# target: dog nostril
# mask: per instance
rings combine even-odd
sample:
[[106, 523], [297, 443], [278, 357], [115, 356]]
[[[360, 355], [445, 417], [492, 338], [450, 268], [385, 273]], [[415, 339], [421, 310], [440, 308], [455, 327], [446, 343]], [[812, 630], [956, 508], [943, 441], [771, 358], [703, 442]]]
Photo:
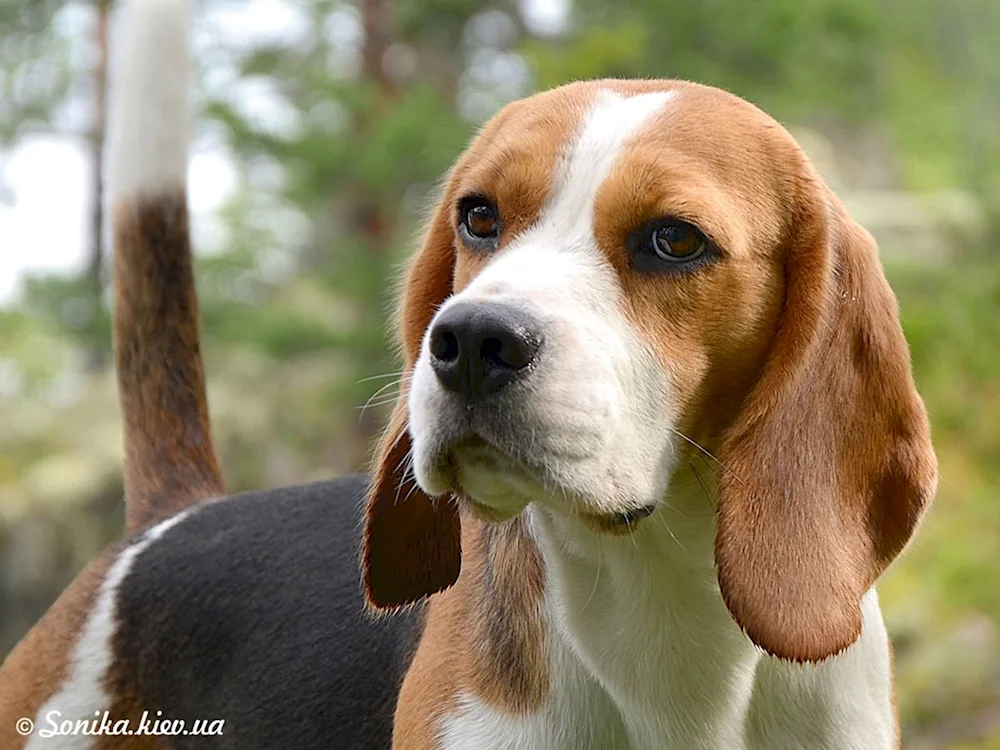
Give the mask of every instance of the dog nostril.
[[502, 337], [487, 337], [483, 342], [480, 349], [480, 355], [484, 361], [501, 368], [515, 370], [521, 370], [531, 362], [532, 356], [536, 348], [532, 343], [514, 335]]
[[503, 343], [499, 338], [491, 337], [485, 339], [481, 345], [480, 354], [483, 360], [492, 364], [502, 366], [504, 365], [503, 352]]
[[458, 359], [460, 352], [459, 342], [457, 336], [452, 331], [445, 329], [437, 331], [431, 338], [429, 345], [431, 355], [436, 359], [445, 362], [453, 362]]

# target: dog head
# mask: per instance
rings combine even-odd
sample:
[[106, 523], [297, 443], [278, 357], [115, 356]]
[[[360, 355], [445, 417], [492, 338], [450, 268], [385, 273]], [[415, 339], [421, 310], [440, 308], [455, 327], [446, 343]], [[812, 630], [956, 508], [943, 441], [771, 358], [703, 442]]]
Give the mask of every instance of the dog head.
[[874, 240], [851, 219], [786, 130], [750, 104], [716, 89], [680, 82], [599, 81], [569, 85], [510, 105], [487, 124], [453, 168], [403, 289], [399, 327], [406, 368], [403, 391], [375, 459], [364, 553], [367, 599], [376, 609], [402, 606], [454, 583], [460, 568], [460, 509], [489, 522], [510, 519], [532, 502], [583, 520], [597, 534], [622, 534], [663, 502], [682, 454], [694, 443], [717, 451], [719, 466], [715, 557], [722, 594], [734, 618], [757, 644], [775, 656], [816, 661], [847, 647], [860, 634], [860, 598], [906, 543], [936, 487], [936, 467], [926, 415], [913, 383], [894, 296], [883, 277]]

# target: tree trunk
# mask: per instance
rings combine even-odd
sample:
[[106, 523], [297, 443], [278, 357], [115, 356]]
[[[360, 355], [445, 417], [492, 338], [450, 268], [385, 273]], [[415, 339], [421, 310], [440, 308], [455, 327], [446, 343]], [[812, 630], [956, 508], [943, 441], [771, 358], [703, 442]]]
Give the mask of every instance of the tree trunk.
[[[360, 135], [366, 132], [370, 121], [376, 119], [391, 106], [397, 92], [395, 83], [385, 70], [383, 64], [386, 51], [392, 43], [391, 16], [391, 3], [387, 0], [361, 0], [361, 15], [365, 38], [362, 53], [362, 82], [373, 87], [374, 99], [370, 110], [355, 124]], [[359, 189], [351, 202], [350, 214], [353, 231], [360, 235], [371, 264], [385, 268], [388, 263], [388, 255], [395, 228], [391, 220], [398, 212], [385, 210], [384, 197], [365, 189]], [[378, 409], [365, 409], [357, 420], [353, 420], [355, 427], [354, 444], [360, 452], [360, 464], [367, 464], [370, 449], [382, 425]], [[371, 370], [380, 366], [384, 359], [367, 354], [362, 359], [361, 367], [366, 370], [365, 375], [373, 374]], [[364, 303], [381, 301], [365, 300]]]
[[[103, 301], [104, 280], [103, 215], [103, 178], [107, 96], [108, 27], [111, 0], [94, 0], [95, 19], [94, 28], [95, 67], [93, 72], [94, 94], [93, 121], [90, 142], [93, 163], [91, 224], [90, 229], [90, 255], [84, 272], [87, 289], [92, 296], [93, 321], [98, 320]], [[94, 372], [103, 370], [109, 363], [108, 348], [105, 342], [99, 342], [92, 336], [88, 346], [86, 366], [88, 370]]]

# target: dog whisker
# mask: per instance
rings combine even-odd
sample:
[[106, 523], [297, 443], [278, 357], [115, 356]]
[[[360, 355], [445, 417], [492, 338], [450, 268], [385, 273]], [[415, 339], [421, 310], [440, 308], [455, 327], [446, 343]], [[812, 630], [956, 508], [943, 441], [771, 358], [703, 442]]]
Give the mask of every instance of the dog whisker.
[[709, 504], [714, 510], [715, 504], [709, 489], [701, 477], [693, 463], [690, 463], [689, 465]]
[[601, 536], [596, 536], [598, 555], [598, 560], [596, 570], [594, 583], [591, 592], [580, 611], [581, 615], [585, 610], [595, 595], [599, 584], [602, 559], [601, 560], [602, 555]]
[[375, 380], [379, 380], [387, 378], [397, 378], [401, 381], [412, 377], [412, 373], [403, 371], [389, 373], [379, 374], [363, 378], [358, 380], [357, 385]]
[[363, 414], [367, 409], [374, 408], [378, 408], [397, 402], [398, 396], [393, 395], [393, 396], [380, 399], [377, 401], [370, 401], [361, 406], [355, 407], [358, 410]]
[[676, 428], [670, 427], [671, 432], [686, 441], [706, 456], [710, 458], [724, 471], [729, 473], [742, 484], [745, 484], [744, 480], [717, 458], [713, 453], [696, 441], [686, 435]]
[[[661, 523], [676, 544], [685, 552], [687, 552], [685, 547], [674, 533], [665, 517], [664, 518], [661, 513], [658, 517]], [[663, 505], [669, 508], [670, 506], [665, 503]]]
[[394, 505], [399, 505], [400, 493], [405, 482], [406, 469], [405, 467], [407, 462], [412, 456], [412, 448], [401, 458], [394, 468], [394, 470], [398, 470], [402, 467], [401, 481], [397, 482], [394, 497]]
[[404, 421], [404, 423], [401, 427], [390, 446], [388, 447], [387, 452], [388, 453], [395, 449], [399, 443], [408, 432], [409, 428], [408, 421]]
[[378, 397], [388, 389], [402, 384], [403, 380], [399, 379], [390, 382], [384, 385], [374, 392], [360, 409], [359, 422], [367, 409], [373, 406], [377, 407], [395, 401], [398, 396], [393, 396], [387, 399], [380, 400], [378, 403], [374, 403]]

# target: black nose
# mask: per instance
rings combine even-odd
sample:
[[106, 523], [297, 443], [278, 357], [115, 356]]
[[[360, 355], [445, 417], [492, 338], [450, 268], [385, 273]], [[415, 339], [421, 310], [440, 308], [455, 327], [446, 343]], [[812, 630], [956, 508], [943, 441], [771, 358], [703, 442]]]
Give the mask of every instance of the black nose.
[[429, 344], [432, 366], [442, 386], [450, 391], [470, 397], [487, 396], [524, 374], [536, 355], [542, 340], [537, 322], [529, 313], [514, 307], [496, 303], [458, 302], [442, 313], [431, 329]]

